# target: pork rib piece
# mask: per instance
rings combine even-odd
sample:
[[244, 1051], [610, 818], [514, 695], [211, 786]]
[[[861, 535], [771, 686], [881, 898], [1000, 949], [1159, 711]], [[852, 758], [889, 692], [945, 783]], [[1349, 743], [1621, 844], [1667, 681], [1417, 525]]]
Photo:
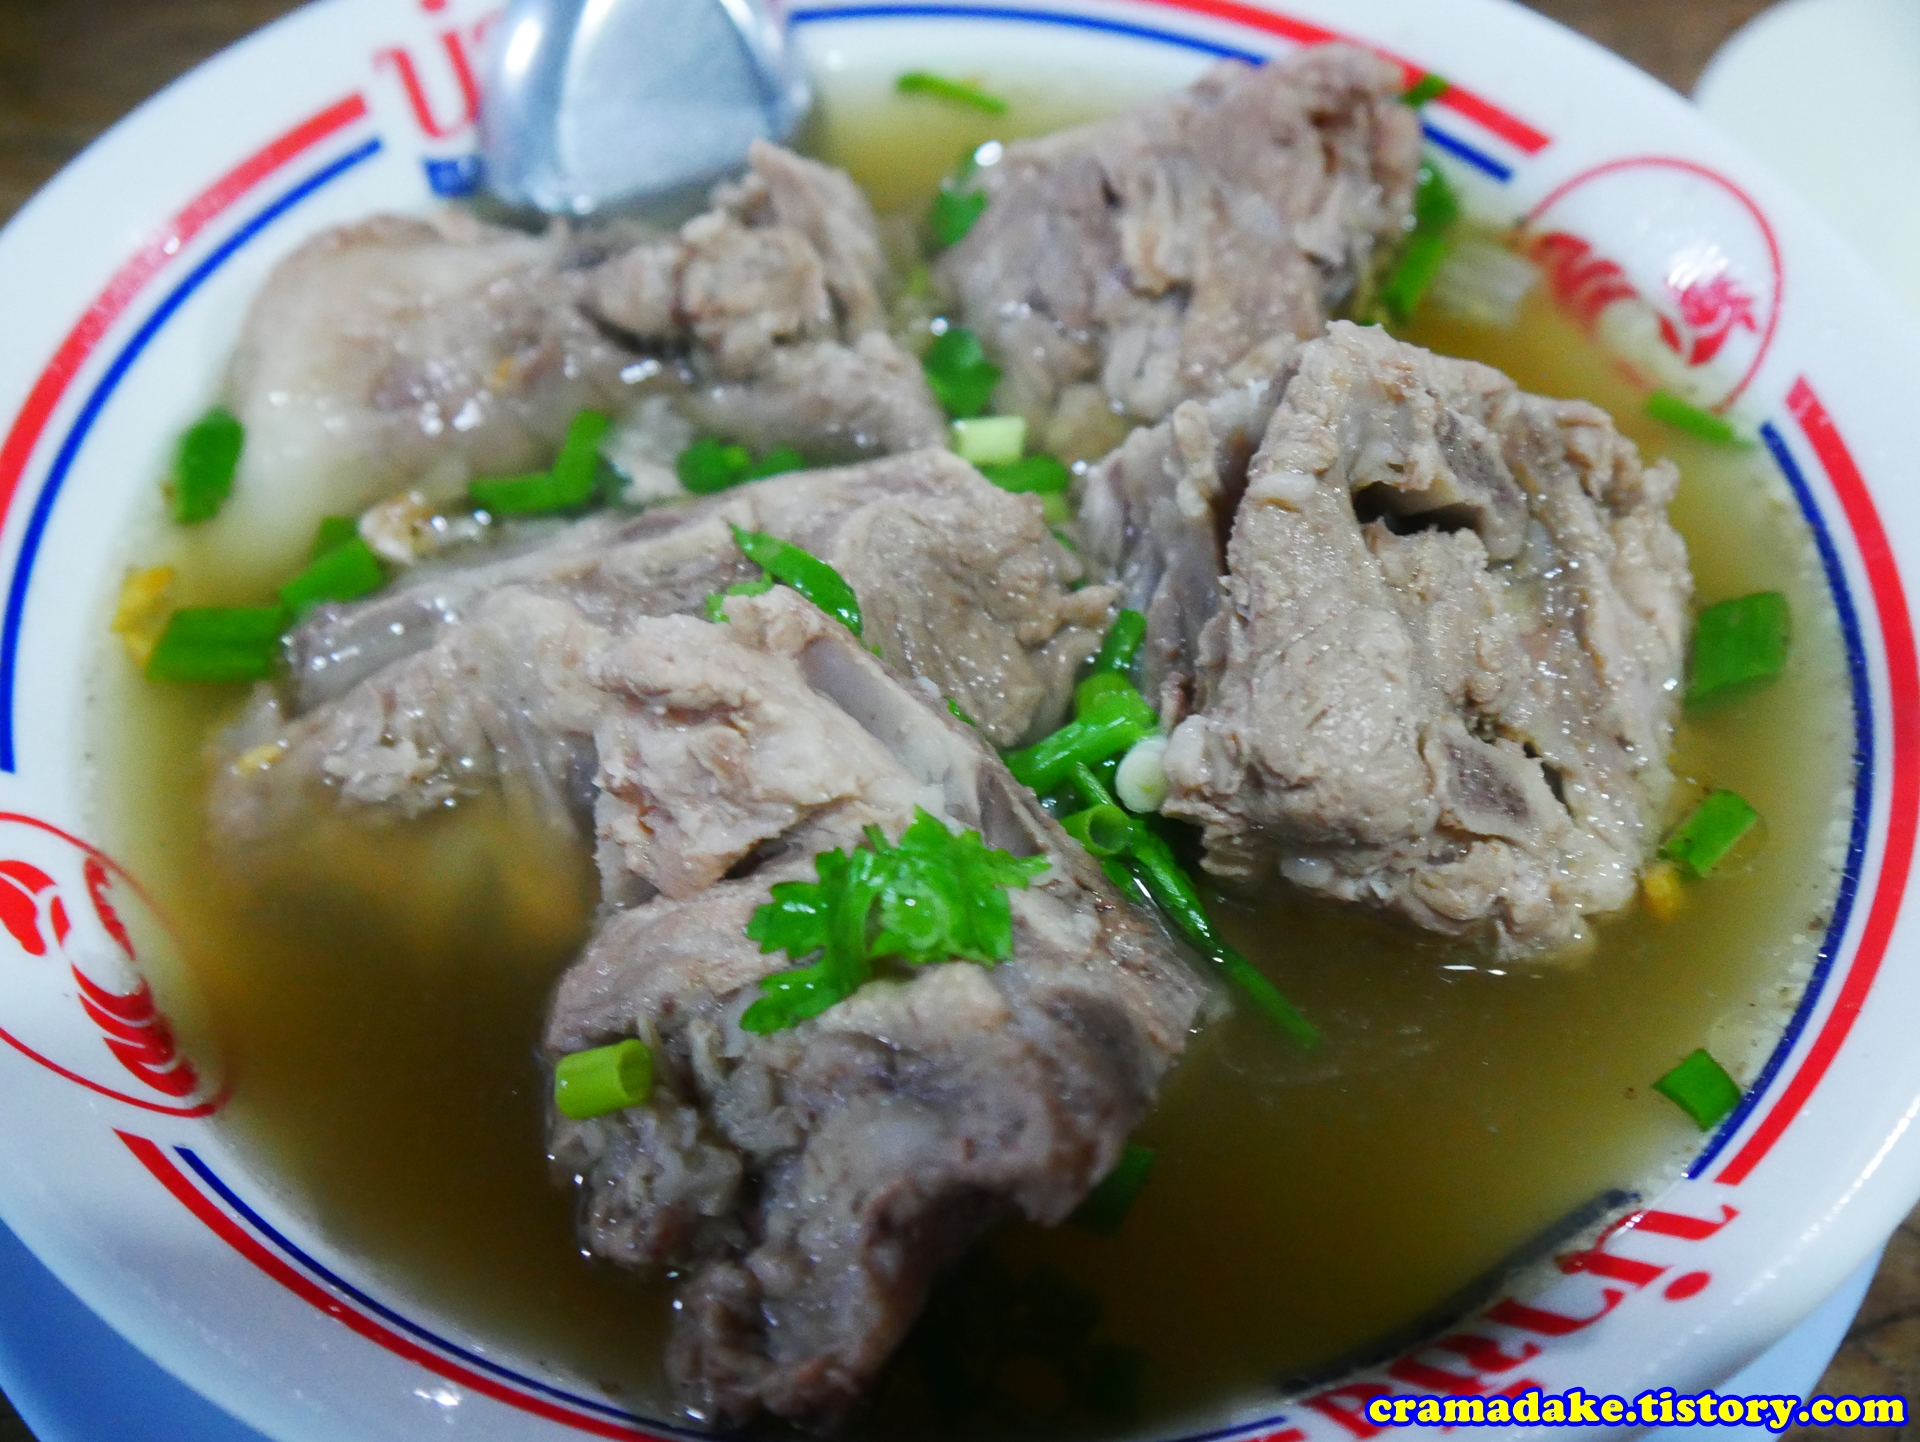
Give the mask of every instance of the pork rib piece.
[[[596, 1254], [627, 1265], [684, 1267], [668, 1369], [689, 1411], [709, 1422], [743, 1424], [762, 1412], [825, 1427], [845, 1415], [911, 1325], [933, 1278], [995, 1219], [1014, 1212], [1057, 1224], [1116, 1162], [1212, 993], [1005, 771], [979, 735], [868, 654], [845, 630], [787, 591], [730, 600], [724, 628], [683, 617], [641, 618], [585, 668], [606, 708], [596, 730], [602, 830], [622, 837], [618, 857], [661, 896], [608, 917], [559, 989], [545, 1039], [550, 1057], [638, 1036], [655, 1051], [655, 1092], [644, 1105], [580, 1123], [555, 1115], [551, 1146], [555, 1171], [583, 1188], [582, 1241]], [[760, 953], [743, 930], [773, 881], [812, 877], [813, 854], [857, 844], [865, 824], [897, 838], [918, 806], [1017, 855], [1045, 854], [1050, 866], [1023, 891], [1012, 891], [1013, 955], [993, 969], [957, 962], [874, 983], [808, 1022], [762, 1037], [738, 1027], [762, 977], [793, 962]]]
[[[715, 191], [714, 207], [669, 237], [644, 239], [613, 231], [535, 237], [487, 226], [456, 210], [421, 219], [388, 216], [320, 233], [279, 264], [252, 305], [228, 376], [227, 398], [249, 436], [231, 512], [248, 531], [304, 546], [319, 515], [353, 510], [412, 486], [436, 497], [457, 493], [471, 477], [525, 473], [549, 462], [573, 414], [587, 405], [634, 417], [649, 398], [663, 397], [680, 430], [709, 430], [762, 447], [789, 443], [816, 461], [851, 460], [939, 443], [945, 426], [916, 363], [884, 335], [879, 297], [889, 282], [870, 207], [845, 175], [766, 144], [755, 146], [747, 179]], [[651, 484], [678, 489], [667, 468]]]
[[1167, 812], [1203, 825], [1208, 869], [1244, 881], [1279, 872], [1304, 889], [1384, 908], [1441, 933], [1489, 936], [1505, 954], [1544, 951], [1580, 940], [1586, 917], [1627, 903], [1670, 783], [1668, 762], [1691, 583], [1683, 542], [1665, 517], [1678, 477], [1669, 462], [1648, 465], [1595, 406], [1522, 394], [1502, 373], [1393, 341], [1382, 332], [1339, 323], [1306, 348], [1252, 465], [1230, 545], [1226, 600], [1201, 640], [1199, 710], [1175, 729], [1164, 763], [1172, 787]]
[[1083, 554], [1094, 573], [1117, 577], [1121, 605], [1145, 614], [1148, 628], [1141, 652], [1145, 693], [1157, 703], [1165, 725], [1176, 723], [1191, 709], [1193, 664], [1202, 631], [1219, 607], [1227, 538], [1246, 485], [1247, 468], [1293, 370], [1291, 347], [1270, 376], [1237, 385], [1206, 401], [1184, 400], [1158, 425], [1136, 429], [1120, 447], [1089, 467], [1076, 487], [1078, 533]]
[[1012, 745], [1052, 727], [1067, 707], [1076, 667], [1098, 647], [1112, 605], [1112, 587], [1067, 588], [1082, 575], [1078, 560], [1049, 533], [1037, 498], [1006, 493], [949, 452], [928, 450], [843, 468], [787, 474], [698, 501], [579, 522], [536, 547], [463, 569], [430, 570], [363, 603], [323, 608], [295, 633], [292, 705], [266, 689], [229, 735], [212, 793], [216, 833], [243, 842], [271, 834], [329, 791], [343, 804], [414, 815], [506, 778], [579, 815], [588, 802], [596, 701], [577, 678], [606, 635], [619, 635], [640, 618], [701, 611], [708, 595], [759, 574], [741, 555], [729, 527], [770, 532], [836, 566], [862, 601], [866, 641], [969, 713], [995, 744]]
[[1410, 212], [1421, 139], [1417, 117], [1396, 99], [1403, 83], [1398, 68], [1349, 46], [1322, 46], [1256, 69], [1234, 61], [1217, 66], [1187, 90], [1146, 103], [1115, 119], [1009, 145], [999, 163], [981, 172], [989, 204], [963, 240], [943, 257], [937, 275], [1004, 372], [995, 409], [1020, 412], [1039, 428], [1083, 408], [1087, 387], [1130, 419], [1157, 422], [1179, 402], [1270, 371], [1276, 356], [1259, 352], [1270, 341], [1313, 337], [1361, 285]]

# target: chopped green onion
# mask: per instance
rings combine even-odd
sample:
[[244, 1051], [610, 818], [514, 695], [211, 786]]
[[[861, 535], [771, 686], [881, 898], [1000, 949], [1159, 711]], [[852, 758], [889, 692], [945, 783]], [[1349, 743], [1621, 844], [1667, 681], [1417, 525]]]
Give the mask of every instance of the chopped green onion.
[[741, 445], [725, 445], [711, 437], [692, 442], [676, 459], [676, 474], [688, 491], [700, 495], [711, 494], [743, 482], [752, 466], [751, 454]]
[[707, 620], [716, 624], [723, 624], [728, 622], [724, 607], [724, 598], [730, 596], [749, 596], [763, 594], [771, 590], [775, 580], [769, 575], [764, 575], [757, 579], [732, 584], [722, 591], [709, 594], [704, 601], [704, 615]]
[[181, 436], [167, 488], [174, 521], [190, 525], [215, 517], [231, 493], [244, 441], [244, 427], [224, 406], [215, 406]]
[[1414, 228], [1416, 232], [1433, 232], [1442, 231], [1453, 225], [1462, 215], [1462, 207], [1457, 194], [1443, 172], [1431, 162], [1423, 162], [1418, 171], [1413, 207]]
[[583, 500], [591, 496], [597, 482], [600, 463], [599, 447], [611, 427], [611, 418], [603, 412], [584, 408], [572, 417], [551, 471], [556, 485], [570, 493], [578, 493]]
[[1094, 805], [1061, 819], [1061, 827], [1095, 857], [1109, 857], [1125, 853], [1131, 846], [1135, 827], [1129, 815], [1117, 805]]
[[1450, 83], [1438, 75], [1428, 73], [1423, 75], [1400, 97], [1403, 104], [1417, 109], [1445, 95], [1451, 88]]
[[[1160, 911], [1281, 1029], [1301, 1046], [1310, 1049], [1320, 1044], [1319, 1031], [1249, 960], [1221, 939], [1208, 916], [1195, 884], [1150, 821], [1135, 819], [1128, 860], [1117, 856], [1097, 858], [1104, 873], [1120, 892]], [[1089, 765], [1082, 763], [1070, 767], [1065, 780], [1087, 808], [1117, 805], [1114, 794]]]
[[1146, 1183], [1156, 1157], [1155, 1149], [1128, 1142], [1116, 1166], [1093, 1189], [1069, 1218], [1071, 1224], [1104, 1236], [1116, 1233]]
[[1665, 390], [1657, 390], [1648, 397], [1644, 412], [1650, 417], [1712, 444], [1742, 447], [1749, 445], [1748, 439], [1723, 417], [1698, 407]]
[[215, 607], [185, 608], [174, 611], [146, 663], [145, 673], [150, 679], [171, 681], [230, 682], [266, 679], [272, 674], [281, 653], [281, 637], [290, 618], [284, 607]]
[[1418, 308], [1449, 253], [1450, 243], [1445, 234], [1416, 232], [1408, 241], [1396, 267], [1381, 288], [1381, 302], [1390, 317], [1398, 323], [1405, 324]]
[[1459, 199], [1442, 171], [1430, 162], [1421, 163], [1413, 205], [1413, 227], [1397, 263], [1382, 285], [1378, 303], [1392, 322], [1404, 324], [1417, 309], [1450, 251], [1449, 231], [1462, 214]]
[[832, 566], [791, 543], [761, 532], [749, 532], [730, 525], [736, 543], [748, 559], [760, 565], [775, 579], [789, 586], [821, 609], [842, 622], [856, 637], [862, 633], [862, 615], [857, 597], [852, 588]]
[[1689, 685], [1684, 702], [1689, 709], [1741, 696], [1778, 674], [1785, 664], [1789, 641], [1790, 619], [1788, 603], [1783, 593], [1768, 591], [1721, 602], [1702, 611], [1694, 628]]
[[979, 729], [977, 721], [973, 718], [950, 697], [943, 698], [951, 714], [969, 726]]
[[1105, 697], [1087, 715], [1065, 725], [1032, 746], [1006, 754], [1004, 761], [1016, 779], [1040, 793], [1047, 793], [1063, 781], [1077, 763], [1091, 763], [1119, 754], [1143, 737], [1157, 731], [1158, 717], [1139, 694], [1130, 690]]
[[1164, 770], [1163, 759], [1168, 747], [1168, 738], [1156, 734], [1138, 742], [1121, 757], [1114, 778], [1114, 789], [1122, 805], [1131, 812], [1140, 813], [1158, 812], [1168, 796], [1169, 786]]
[[930, 205], [926, 217], [927, 226], [938, 245], [944, 248], [957, 244], [969, 231], [988, 205], [988, 197], [982, 192], [959, 190], [943, 183]]
[[1009, 108], [1008, 101], [985, 91], [971, 81], [950, 79], [927, 71], [912, 71], [901, 75], [896, 82], [897, 91], [903, 94], [928, 96], [953, 102], [993, 115], [1005, 114]]
[[1703, 1131], [1708, 1131], [1737, 1107], [1744, 1094], [1742, 1088], [1704, 1048], [1699, 1048], [1653, 1084], [1655, 1089], [1686, 1111]]
[[653, 1065], [650, 1049], [636, 1038], [560, 1057], [555, 1069], [554, 1097], [557, 1108], [570, 1119], [586, 1120], [639, 1104], [647, 1098], [652, 1085]]
[[1116, 615], [1092, 664], [1092, 674], [1109, 673], [1124, 675], [1130, 672], [1135, 657], [1146, 633], [1147, 621], [1143, 613], [1129, 609], [1121, 609]]
[[703, 438], [692, 443], [675, 459], [676, 474], [685, 488], [693, 494], [704, 495], [716, 493], [739, 484], [806, 468], [806, 458], [790, 446], [776, 446], [756, 461], [744, 445], [722, 443], [712, 438]]
[[950, 448], [963, 459], [978, 465], [1002, 465], [1020, 460], [1025, 444], [1027, 421], [1020, 415], [999, 415], [955, 420], [950, 423]]
[[1137, 824], [1132, 854], [1142, 884], [1163, 913], [1211, 960], [1217, 963], [1230, 981], [1241, 988], [1267, 1016], [1304, 1048], [1319, 1044], [1319, 1031], [1239, 952], [1219, 937], [1206, 913], [1195, 883], [1175, 858], [1164, 838], [1148, 824]]
[[1001, 377], [1000, 368], [988, 361], [976, 334], [964, 326], [950, 326], [933, 340], [922, 358], [923, 370], [930, 389], [951, 417], [962, 418], [978, 416], [985, 410]]
[[475, 479], [468, 490], [476, 506], [495, 514], [535, 514], [571, 509], [589, 503], [596, 490], [599, 460], [598, 445], [612, 422], [604, 413], [585, 409], [574, 416], [551, 470], [519, 476]]
[[310, 560], [316, 560], [358, 535], [357, 518], [350, 516], [327, 516], [320, 521], [310, 555]]
[[[1073, 518], [1069, 502], [1061, 491], [1048, 491], [1041, 493], [1043, 518], [1049, 526], [1056, 527], [1068, 524]], [[1077, 547], [1066, 534], [1056, 529], [1053, 533], [1056, 539], [1070, 551], [1077, 551]]]
[[1758, 820], [1758, 814], [1750, 804], [1731, 791], [1717, 790], [1712, 792], [1676, 827], [1659, 849], [1659, 856], [1680, 866], [1696, 878], [1703, 878], [1722, 861], [1733, 847]]
[[296, 618], [322, 602], [351, 600], [378, 590], [386, 584], [386, 573], [378, 558], [364, 540], [355, 535], [313, 561], [297, 576], [278, 590], [279, 600]]
[[806, 468], [808, 462], [795, 448], [783, 445], [774, 448], [752, 463], [747, 472], [747, 480], [757, 480]]
[[570, 481], [562, 481], [552, 472], [539, 472], [520, 476], [476, 479], [470, 483], [469, 494], [478, 508], [497, 515], [536, 514], [565, 510], [583, 505], [593, 497], [591, 481], [584, 489]]
[[1054, 495], [1064, 492], [1071, 483], [1071, 474], [1063, 463], [1051, 455], [1033, 455], [1002, 463], [985, 462], [977, 465], [982, 474], [1000, 488], [1017, 493], [1038, 493], [1044, 495]]
[[1121, 672], [1096, 670], [1077, 685], [1074, 699], [1076, 719], [1085, 716], [1107, 697], [1116, 693], [1135, 689], [1125, 674]]

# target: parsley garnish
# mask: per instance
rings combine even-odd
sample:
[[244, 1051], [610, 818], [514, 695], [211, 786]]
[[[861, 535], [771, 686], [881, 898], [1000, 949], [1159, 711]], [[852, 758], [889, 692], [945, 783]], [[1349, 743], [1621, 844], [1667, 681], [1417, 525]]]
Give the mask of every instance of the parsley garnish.
[[1006, 888], [1022, 888], [1049, 864], [1044, 857], [1016, 858], [1006, 851], [987, 848], [979, 831], [950, 832], [939, 819], [919, 807], [897, 845], [889, 845], [877, 827], [867, 827], [865, 846], [824, 852], [815, 858], [818, 882], [781, 882], [771, 887], [771, 901], [756, 910], [745, 932], [766, 953], [785, 950], [795, 962], [819, 954], [812, 964], [761, 979], [762, 996], [741, 1016], [741, 1028], [761, 1035], [792, 1026], [849, 997], [874, 975], [874, 962], [888, 958], [909, 967], [962, 959], [990, 966], [1008, 957], [1012, 946], [1012, 923]]

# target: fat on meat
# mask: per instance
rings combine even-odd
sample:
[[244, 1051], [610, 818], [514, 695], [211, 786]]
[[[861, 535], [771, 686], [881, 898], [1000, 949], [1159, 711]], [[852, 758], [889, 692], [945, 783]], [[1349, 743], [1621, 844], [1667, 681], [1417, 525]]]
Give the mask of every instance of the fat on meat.
[[1400, 236], [1411, 206], [1421, 135], [1415, 113], [1397, 100], [1404, 83], [1399, 68], [1353, 47], [1326, 44], [1257, 68], [1222, 62], [1192, 86], [1108, 120], [1008, 145], [1000, 162], [981, 171], [988, 205], [966, 236], [941, 259], [936, 276], [1004, 372], [995, 409], [1022, 413], [1044, 433], [1094, 398], [1136, 423], [1160, 421], [1179, 403], [1270, 372], [1277, 357], [1264, 347], [1313, 336], [1370, 281], [1372, 271]]
[[1280, 875], [1308, 891], [1387, 910], [1433, 931], [1488, 940], [1506, 955], [1547, 954], [1583, 940], [1587, 917], [1624, 907], [1652, 845], [1672, 779], [1668, 765], [1692, 584], [1684, 544], [1666, 517], [1678, 478], [1670, 462], [1647, 463], [1594, 405], [1528, 395], [1491, 367], [1442, 357], [1342, 321], [1305, 348], [1253, 462], [1233, 529], [1223, 601], [1200, 638], [1196, 711], [1175, 727], [1163, 762], [1171, 789], [1166, 812], [1202, 826], [1207, 869], [1240, 883]]
[[[1059, 1223], [1114, 1165], [1195, 1025], [1219, 998], [1012, 779], [982, 737], [790, 591], [730, 599], [724, 627], [683, 616], [639, 619], [584, 667], [582, 686], [598, 695], [596, 741], [603, 868], [629, 870], [653, 899], [609, 914], [557, 991], [545, 1037], [549, 1058], [638, 1036], [655, 1053], [655, 1089], [644, 1104], [583, 1122], [553, 1115], [552, 1166], [581, 1189], [581, 1241], [595, 1255], [626, 1266], [680, 1270], [667, 1370], [687, 1410], [708, 1424], [743, 1425], [764, 1414], [823, 1428], [845, 1417], [914, 1321], [935, 1274], [1003, 1215]], [[812, 878], [815, 853], [858, 844], [866, 825], [897, 838], [919, 807], [1018, 855], [1045, 855], [1050, 866], [1011, 899], [1013, 954], [994, 968], [953, 962], [871, 982], [849, 999], [788, 1030], [757, 1036], [738, 1026], [763, 977], [794, 963], [747, 940], [744, 927], [775, 881]]]
[[219, 745], [211, 805], [216, 835], [244, 846], [294, 824], [315, 798], [410, 818], [497, 784], [525, 787], [561, 815], [582, 815], [591, 800], [593, 698], [578, 677], [606, 643], [648, 617], [702, 612], [707, 596], [760, 574], [739, 552], [731, 527], [769, 532], [822, 557], [850, 582], [862, 604], [865, 640], [899, 668], [961, 706], [993, 743], [1011, 746], [1053, 727], [1068, 706], [1076, 669], [1099, 645], [1113, 605], [1111, 586], [1081, 586], [1081, 562], [1049, 533], [1039, 501], [994, 487], [951, 452], [929, 449], [842, 468], [787, 474], [699, 500], [590, 518], [473, 565], [430, 567], [372, 599], [321, 608], [293, 633], [291, 688], [265, 687]]
[[[254, 544], [292, 552], [308, 542], [319, 519], [412, 490], [432, 499], [458, 495], [472, 477], [523, 473], [547, 465], [575, 412], [602, 408], [628, 428], [658, 429], [657, 402], [663, 398], [682, 429], [719, 433], [763, 449], [790, 444], [816, 462], [847, 461], [939, 443], [944, 421], [915, 363], [885, 335], [882, 297], [891, 283], [870, 206], [847, 176], [764, 142], [754, 147], [745, 179], [716, 188], [712, 208], [664, 237], [616, 229], [524, 235], [449, 209], [424, 218], [385, 216], [321, 232], [279, 263], [251, 306], [225, 385], [225, 400], [247, 429], [235, 496], [214, 526], [240, 528]], [[648, 491], [677, 490], [667, 456], [641, 480]]]

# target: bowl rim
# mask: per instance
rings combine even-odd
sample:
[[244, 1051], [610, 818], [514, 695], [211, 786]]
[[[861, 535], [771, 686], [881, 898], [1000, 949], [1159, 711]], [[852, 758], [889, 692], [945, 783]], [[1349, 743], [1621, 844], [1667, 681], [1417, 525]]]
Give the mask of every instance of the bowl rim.
[[[1189, 1438], [1366, 1438], [1380, 1431], [1359, 1410], [1381, 1393], [1490, 1394], [1527, 1384], [1605, 1392], [1717, 1382], [1818, 1303], [1920, 1196], [1920, 1154], [1905, 1134], [1920, 1105], [1920, 1059], [1904, 1056], [1900, 1012], [1920, 995], [1920, 954], [1901, 906], [1920, 812], [1920, 676], [1903, 580], [1920, 558], [1920, 510], [1900, 489], [1899, 397], [1920, 374], [1920, 349], [1897, 302], [1795, 198], [1663, 86], [1547, 20], [1501, 0], [1458, 0], [1440, 23], [1413, 0], [1029, 0], [795, 5], [799, 37], [1014, 25], [1252, 60], [1347, 34], [1469, 84], [1442, 96], [1425, 129], [1473, 192], [1533, 217], [1618, 179], [1679, 206], [1671, 181], [1720, 187], [1751, 214], [1776, 263], [1772, 311], [1734, 390], [1812, 529], [1848, 647], [1858, 773], [1846, 872], [1814, 976], [1759, 1081], [1672, 1188], [1576, 1256], [1549, 1290], [1505, 1296], [1450, 1338]], [[134, 953], [113, 926], [147, 905], [134, 882], [85, 839], [70, 744], [84, 699], [67, 656], [95, 617], [85, 604], [27, 604], [103, 572], [102, 528], [62, 494], [115, 495], [89, 483], [87, 447], [116, 424], [116, 386], [233, 329], [231, 312], [200, 317], [227, 264], [262, 238], [310, 233], [398, 164], [420, 202], [472, 187], [469, 50], [488, 20], [478, 0], [428, 0], [404, 17], [370, 0], [319, 0], [209, 61], [109, 131], [0, 231], [0, 292], [23, 313], [13, 354], [0, 359], [0, 547], [8, 596], [0, 625], [0, 837], [0, 897], [26, 896], [26, 913], [0, 905], [15, 955], [52, 955], [85, 929]], [[178, 1090], [180, 1058], [135, 1072], [102, 1051], [98, 1010], [137, 994], [138, 965], [115, 972], [130, 990], [92, 995], [81, 967], [57, 996], [0, 972], [0, 1082], [29, 1103], [0, 1116], [0, 1214], [73, 1290], [157, 1361], [264, 1430], [283, 1436], [409, 1435], [367, 1397], [418, 1396], [421, 1372], [500, 1405], [475, 1435], [538, 1424], [605, 1435], [701, 1436], [507, 1364], [433, 1323], [430, 1308], [390, 1306], [353, 1266], [303, 1234], [299, 1217], [208, 1122], [224, 1098], [218, 1077]], [[344, 1394], [289, 1404], [285, 1387], [344, 1325], [376, 1346], [322, 1385]], [[236, 1292], [285, 1324], [273, 1342], [217, 1325]], [[227, 114], [235, 109], [280, 119], [266, 144], [236, 149]], [[92, 1047], [93, 1066], [66, 1065], [18, 1016]], [[134, 1200], [112, 1208], [78, 1201], [63, 1166], [84, 1185]], [[1839, 339], [1822, 331], [1828, 313], [1865, 317]], [[437, 90], [422, 77], [436, 45], [449, 63]], [[157, 165], [147, 151], [157, 135], [178, 149]], [[76, 239], [103, 215], [105, 238]]]

